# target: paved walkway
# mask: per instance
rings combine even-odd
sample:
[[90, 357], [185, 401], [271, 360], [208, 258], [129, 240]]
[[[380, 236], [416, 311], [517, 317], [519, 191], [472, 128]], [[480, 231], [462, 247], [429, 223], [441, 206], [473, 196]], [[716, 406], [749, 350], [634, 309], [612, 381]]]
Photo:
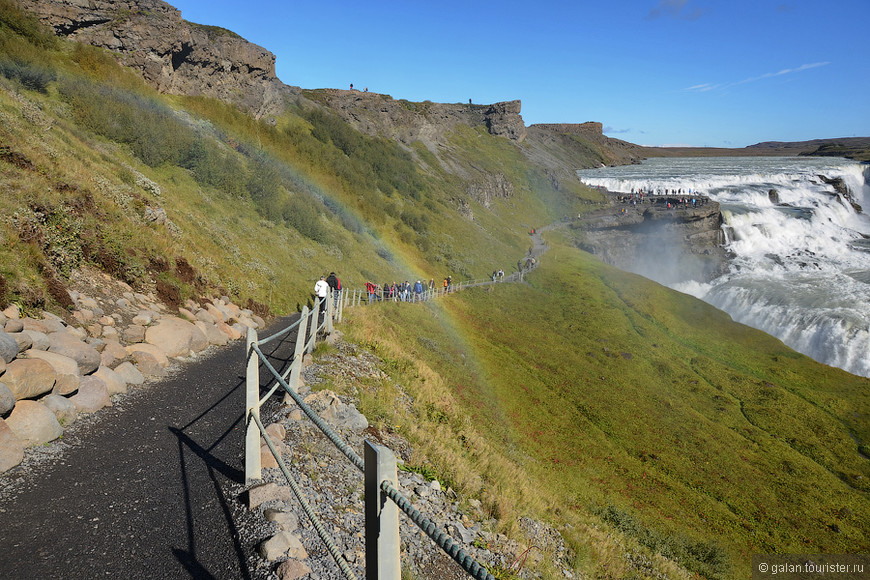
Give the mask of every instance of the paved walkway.
[[[64, 450], [53, 460], [38, 463], [22, 475], [19, 467], [7, 473], [0, 507], [0, 578], [87, 580], [100, 577], [138, 579], [233, 579], [254, 577], [259, 560], [251, 551], [257, 542], [242, 540], [238, 527], [239, 518], [252, 517], [238, 496], [244, 488], [244, 341], [240, 341], [204, 359], [183, 364], [174, 377], [136, 389], [113, 408], [101, 410], [93, 425], [71, 430], [64, 438]], [[279, 372], [286, 368], [295, 346], [295, 333], [285, 339], [268, 345], [265, 353]], [[530, 257], [537, 257], [547, 249], [536, 231]], [[294, 319], [286, 318], [273, 323], [272, 332], [286, 327]]]
[[[115, 407], [103, 410], [94, 424], [63, 438], [66, 449], [54, 460], [40, 463], [18, 481], [13, 469], [0, 509], [0, 578], [67, 579], [91, 579], [101, 577], [130, 579], [251, 578], [251, 542], [241, 542], [235, 522], [248, 515], [238, 496], [243, 487], [244, 340], [237, 343], [199, 361], [185, 363], [176, 376], [139, 388]], [[293, 339], [270, 346], [272, 363], [280, 370], [292, 354]], [[291, 319], [278, 320], [272, 328], [284, 328]]]

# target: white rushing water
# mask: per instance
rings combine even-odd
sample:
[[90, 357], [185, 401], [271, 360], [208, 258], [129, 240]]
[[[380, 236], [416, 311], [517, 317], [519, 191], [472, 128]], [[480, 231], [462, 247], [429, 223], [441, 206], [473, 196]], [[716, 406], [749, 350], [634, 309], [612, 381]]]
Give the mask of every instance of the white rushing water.
[[[725, 239], [734, 256], [727, 274], [711, 282], [685, 279], [669, 286], [702, 299], [729, 313], [734, 319], [778, 337], [789, 346], [817, 360], [861, 376], [870, 376], [870, 216], [857, 211], [818, 176], [842, 179], [857, 203], [870, 213], [870, 166], [839, 158], [787, 157], [656, 158], [637, 165], [577, 171], [582, 182], [620, 192], [681, 189], [686, 196], [690, 190], [719, 202], [723, 214]], [[770, 200], [769, 191], [776, 189], [779, 203]]]

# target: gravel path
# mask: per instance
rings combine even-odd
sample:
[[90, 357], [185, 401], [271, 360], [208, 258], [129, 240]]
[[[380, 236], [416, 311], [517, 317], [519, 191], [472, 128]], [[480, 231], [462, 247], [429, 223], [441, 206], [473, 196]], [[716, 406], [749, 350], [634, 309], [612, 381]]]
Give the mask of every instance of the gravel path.
[[[214, 350], [176, 368], [173, 376], [142, 387], [115, 401], [115, 406], [79, 420], [66, 431], [63, 441], [29, 453], [24, 462], [0, 478], [0, 578], [90, 579], [102, 576], [127, 579], [164, 578], [253, 578], [260, 563], [242, 529], [254, 516], [242, 505], [243, 482], [244, 341], [237, 341], [233, 346]], [[271, 361], [280, 369], [293, 341], [283, 341]], [[274, 322], [274, 329], [288, 325], [288, 318]]]

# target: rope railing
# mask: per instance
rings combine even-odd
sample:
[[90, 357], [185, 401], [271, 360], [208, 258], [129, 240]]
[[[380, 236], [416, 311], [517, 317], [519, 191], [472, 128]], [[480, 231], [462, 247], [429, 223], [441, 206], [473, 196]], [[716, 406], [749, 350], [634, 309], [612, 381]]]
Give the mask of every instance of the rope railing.
[[[246, 483], [250, 484], [262, 477], [260, 440], [262, 436], [306, 515], [345, 577], [350, 580], [357, 580], [355, 575], [303, 495], [261, 421], [258, 410], [281, 388], [300, 409], [353, 465], [364, 473], [366, 485], [365, 503], [366, 523], [366, 580], [400, 580], [398, 518], [399, 509], [447, 554], [470, 575], [478, 580], [495, 580], [494, 576], [418, 510], [411, 503], [398, 489], [395, 454], [388, 449], [365, 440], [365, 460], [342, 440], [302, 398], [296, 391], [304, 354], [313, 352], [319, 334], [331, 334], [334, 321], [341, 321], [344, 307], [376, 302], [364, 290], [343, 290], [325, 298], [317, 298], [311, 312], [304, 306], [299, 320], [269, 337], [258, 340], [256, 330], [248, 329], [246, 354], [247, 370], [245, 471]], [[408, 302], [421, 302], [469, 288], [523, 279], [523, 274], [537, 266], [532, 260], [527, 267], [495, 280], [489, 279], [469, 280], [451, 284], [449, 288], [428, 289]], [[283, 374], [277, 370], [260, 348], [264, 344], [287, 336], [297, 329], [295, 353]], [[259, 369], [261, 364], [275, 381], [265, 396], [260, 397]], [[322, 300], [327, 300], [323, 320], [319, 320]]]
[[265, 440], [267, 445], [277, 461], [279, 468], [283, 473], [305, 514], [309, 517], [315, 530], [344, 575], [349, 580], [357, 580], [356, 576], [330, 536], [326, 531], [317, 515], [310, 506], [289, 471], [283, 459], [265, 429], [258, 416], [252, 416]]
[[280, 385], [299, 407], [303, 412], [346, 457], [351, 463], [362, 471], [365, 469], [363, 459], [349, 446], [325, 423], [321, 417], [308, 406], [300, 396], [278, 373], [273, 366], [264, 356], [256, 344], [252, 348], [254, 352], [258, 355], [266, 368], [277, 380]]
[[404, 495], [387, 481], [383, 481], [380, 485], [381, 491], [403, 511], [419, 528], [467, 572], [473, 577], [479, 580], [495, 580], [495, 577], [466, 552], [433, 522], [416, 509]]

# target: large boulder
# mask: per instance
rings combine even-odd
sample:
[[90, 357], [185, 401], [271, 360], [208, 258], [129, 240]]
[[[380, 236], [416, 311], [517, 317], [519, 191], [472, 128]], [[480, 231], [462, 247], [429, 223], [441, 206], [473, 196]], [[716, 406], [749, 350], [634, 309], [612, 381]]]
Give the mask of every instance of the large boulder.
[[51, 391], [55, 384], [57, 378], [57, 374], [48, 362], [38, 359], [16, 359], [7, 365], [7, 369], [3, 376], [3, 381], [14, 395], [17, 400], [37, 397]]
[[129, 354], [123, 345], [121, 345], [119, 341], [112, 339], [106, 339], [104, 348], [101, 353], [101, 360], [103, 365], [113, 367], [117, 366], [118, 363], [127, 359]]
[[190, 351], [199, 352], [208, 347], [208, 341], [204, 333], [192, 323], [176, 317], [161, 318], [156, 324], [146, 328], [145, 342], [160, 347], [168, 357], [176, 357], [189, 355]]
[[114, 369], [115, 373], [128, 384], [136, 385], [140, 385], [144, 383], [145, 379], [142, 372], [140, 372], [130, 361], [125, 361], [119, 365]]
[[5, 383], [0, 382], [0, 415], [5, 415], [11, 411], [14, 407], [16, 402], [15, 396]]
[[51, 393], [63, 396], [69, 395], [77, 391], [80, 385], [81, 380], [80, 376], [65, 374], [67, 375], [58, 375], [57, 379]]
[[56, 381], [52, 392], [59, 395], [67, 395], [73, 393], [78, 389], [81, 377], [78, 363], [74, 360], [66, 356], [51, 352], [30, 349], [24, 353], [28, 359], [39, 359], [49, 363], [56, 373]]
[[4, 362], [9, 363], [18, 355], [19, 349], [18, 343], [13, 336], [4, 331], [0, 331], [0, 358], [2, 358]]
[[32, 344], [33, 344], [32, 339], [29, 334], [24, 331], [19, 332], [11, 333], [7, 335], [11, 337], [17, 342], [18, 348], [19, 353], [31, 348]]
[[224, 346], [229, 342], [229, 337], [217, 327], [216, 323], [211, 323], [198, 320], [194, 323], [204, 334], [209, 343], [213, 345]]
[[0, 419], [0, 474], [21, 463], [24, 456], [24, 446], [21, 441], [3, 419]]
[[122, 394], [127, 393], [127, 384], [115, 371], [108, 367], [101, 366], [92, 376], [103, 380], [106, 384], [109, 395]]
[[69, 375], [82, 376], [77, 361], [65, 355], [59, 354], [55, 352], [30, 349], [24, 353], [27, 359], [39, 359], [49, 363], [54, 370], [59, 375]]
[[[65, 330], [75, 330], [74, 328], [68, 327], [64, 321], [59, 317], [48, 312], [43, 312], [43, 319], [39, 321], [46, 330], [42, 331], [48, 334], [55, 332], [61, 332]], [[25, 323], [25, 328], [27, 328], [27, 319], [24, 319]]]
[[107, 386], [103, 380], [92, 376], [83, 377], [82, 383], [77, 393], [70, 398], [80, 413], [93, 413], [105, 407], [112, 405]]
[[46, 406], [39, 402], [30, 400], [22, 400], [17, 403], [6, 423], [15, 434], [25, 447], [43, 444], [58, 438], [63, 434], [63, 429], [53, 411]]
[[18, 319], [7, 319], [4, 328], [5, 332], [9, 333], [13, 333], [20, 332], [25, 329], [22, 321]]
[[75, 336], [67, 332], [56, 332], [48, 335], [50, 343], [49, 352], [64, 355], [76, 361], [82, 375], [87, 375], [95, 371], [99, 366], [101, 361], [100, 354], [98, 351]]
[[220, 322], [216, 325], [220, 331], [227, 335], [230, 340], [237, 340], [242, 337], [242, 332], [238, 330], [224, 322]]
[[228, 321], [231, 315], [227, 309], [221, 305], [217, 305], [210, 303], [206, 303], [205, 310], [213, 316], [216, 322], [224, 322]]
[[146, 328], [141, 325], [132, 324], [124, 329], [121, 334], [124, 340], [131, 343], [137, 343], [142, 342], [145, 338]]
[[41, 321], [37, 320], [28, 317], [21, 319], [23, 330], [32, 330], [43, 333], [47, 333], [50, 332], [48, 326]]
[[33, 330], [24, 330], [21, 332], [30, 338], [32, 344], [31, 348], [43, 351], [47, 351], [50, 346], [50, 341], [47, 334]]
[[40, 399], [40, 402], [50, 409], [54, 413], [62, 427], [71, 424], [77, 417], [78, 411], [75, 405], [69, 398], [56, 394], [50, 394]]
[[212, 313], [205, 309], [201, 309], [196, 312], [195, 316], [196, 320], [204, 322], [213, 325], [217, 323], [220, 319], [222, 322], [222, 317], [216, 315]]
[[126, 349], [127, 353], [138, 363], [140, 358], [140, 354], [144, 353], [154, 359], [159, 366], [166, 369], [170, 364], [167, 356], [161, 348], [152, 344], [142, 343], [136, 343], [127, 346]]

